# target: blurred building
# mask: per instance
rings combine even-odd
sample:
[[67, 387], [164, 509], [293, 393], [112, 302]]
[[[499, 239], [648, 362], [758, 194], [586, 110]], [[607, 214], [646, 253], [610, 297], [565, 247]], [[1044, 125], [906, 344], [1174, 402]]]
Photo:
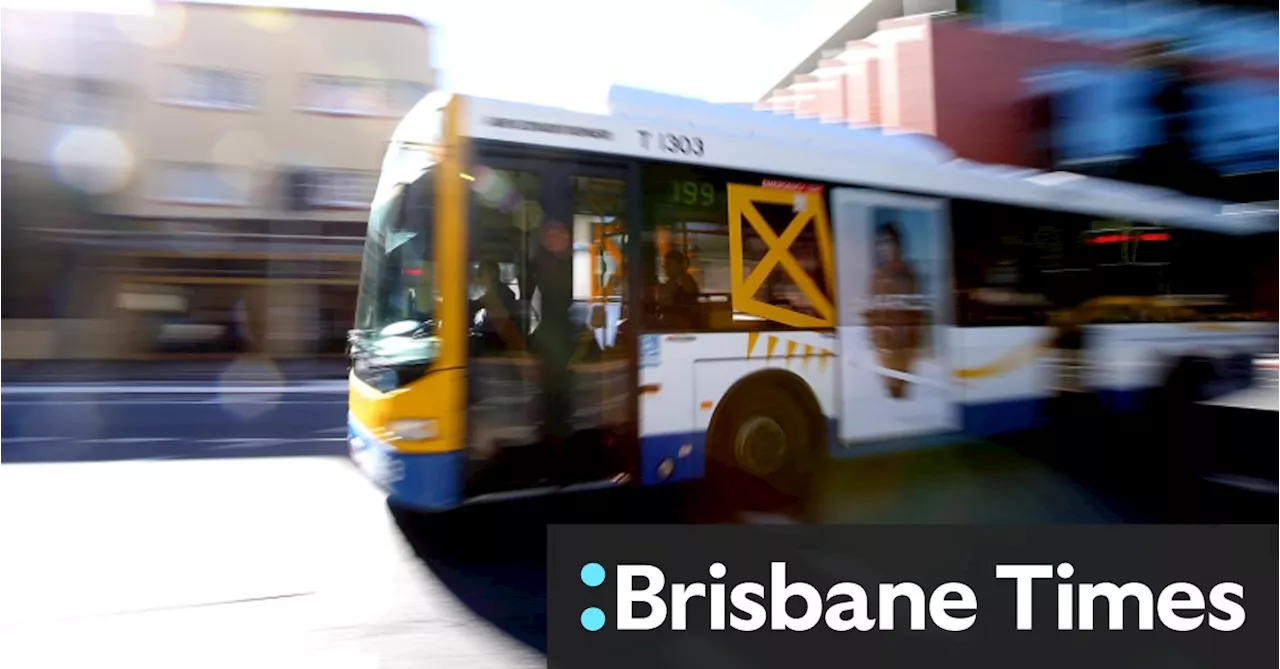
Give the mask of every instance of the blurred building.
[[881, 21], [903, 17], [955, 11], [958, 4], [956, 0], [864, 0], [845, 23], [836, 28], [822, 43], [818, 45], [771, 88], [765, 99], [775, 96], [786, 97], [792, 94], [794, 84], [800, 92], [816, 77], [816, 73], [823, 61], [839, 58], [849, 42], [867, 38], [877, 31]]
[[1170, 0], [970, 0], [953, 13], [880, 19], [873, 33], [827, 51], [818, 63], [765, 95], [758, 106], [779, 113], [926, 132], [945, 142], [962, 158], [983, 162], [1074, 171], [1151, 184], [1238, 202], [1275, 202], [1280, 125], [1277, 121], [1277, 18], [1275, 2]]
[[160, 1], [150, 16], [7, 10], [3, 14], [3, 80], [4, 358], [126, 357], [162, 353], [258, 353], [283, 356], [342, 350], [342, 334], [350, 325], [366, 217], [383, 151], [399, 117], [435, 86], [428, 26], [403, 16]]

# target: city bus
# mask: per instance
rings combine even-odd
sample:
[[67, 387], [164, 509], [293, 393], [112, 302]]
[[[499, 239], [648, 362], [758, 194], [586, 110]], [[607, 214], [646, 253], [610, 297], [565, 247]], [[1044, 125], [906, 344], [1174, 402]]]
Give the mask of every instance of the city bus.
[[950, 440], [983, 439], [1045, 425], [1048, 401], [1065, 392], [1086, 392], [1116, 412], [1132, 411], [1189, 355], [1226, 370], [1233, 356], [1275, 352], [1275, 214], [1241, 215], [1217, 203], [1100, 179], [966, 162], [927, 137], [837, 126], [617, 87], [604, 115], [442, 93], [429, 95], [403, 119], [390, 140], [371, 207], [350, 350], [349, 439], [352, 459], [401, 506], [426, 512], [550, 492], [621, 486], [658, 486], [724, 476], [788, 496], [804, 496], [823, 462]]

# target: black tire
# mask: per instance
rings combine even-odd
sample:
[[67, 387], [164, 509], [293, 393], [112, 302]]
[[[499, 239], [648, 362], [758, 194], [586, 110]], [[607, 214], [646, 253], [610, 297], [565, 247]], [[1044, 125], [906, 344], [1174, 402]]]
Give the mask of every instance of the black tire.
[[1212, 449], [1212, 444], [1203, 439], [1200, 421], [1204, 413], [1197, 403], [1204, 399], [1206, 389], [1213, 380], [1213, 365], [1205, 358], [1189, 357], [1175, 361], [1165, 378], [1163, 385], [1155, 390], [1145, 423], [1150, 431], [1148, 439], [1152, 447], [1149, 454], [1154, 470], [1159, 472], [1170, 485], [1183, 482], [1204, 466], [1205, 453], [1201, 449]]
[[815, 419], [816, 405], [791, 384], [781, 384], [762, 379], [732, 390], [714, 417], [709, 435], [710, 461], [712, 479], [719, 482], [717, 495], [727, 495], [726, 500], [755, 507], [776, 502], [790, 503], [808, 498], [813, 491], [816, 470], [820, 460], [820, 446], [825, 440], [819, 421]]

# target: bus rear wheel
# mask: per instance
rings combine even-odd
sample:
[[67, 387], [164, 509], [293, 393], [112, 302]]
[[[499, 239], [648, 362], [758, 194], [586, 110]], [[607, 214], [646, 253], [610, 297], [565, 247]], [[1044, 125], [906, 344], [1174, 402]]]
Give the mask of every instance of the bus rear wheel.
[[813, 409], [801, 401], [794, 389], [768, 383], [751, 384], [732, 393], [714, 420], [710, 436], [712, 463], [719, 471], [713, 473], [713, 480], [718, 480], [725, 499], [757, 506], [762, 502], [792, 502], [804, 499], [812, 492], [818, 450], [816, 446], [821, 437]]

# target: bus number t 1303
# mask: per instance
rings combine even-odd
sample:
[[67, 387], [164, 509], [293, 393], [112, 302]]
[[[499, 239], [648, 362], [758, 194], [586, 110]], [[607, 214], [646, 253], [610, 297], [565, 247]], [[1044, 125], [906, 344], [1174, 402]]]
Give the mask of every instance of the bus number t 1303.
[[640, 129], [638, 133], [641, 147], [648, 150], [654, 149], [666, 153], [680, 154], [700, 157], [704, 155], [704, 144], [702, 138], [666, 133], [654, 133]]

